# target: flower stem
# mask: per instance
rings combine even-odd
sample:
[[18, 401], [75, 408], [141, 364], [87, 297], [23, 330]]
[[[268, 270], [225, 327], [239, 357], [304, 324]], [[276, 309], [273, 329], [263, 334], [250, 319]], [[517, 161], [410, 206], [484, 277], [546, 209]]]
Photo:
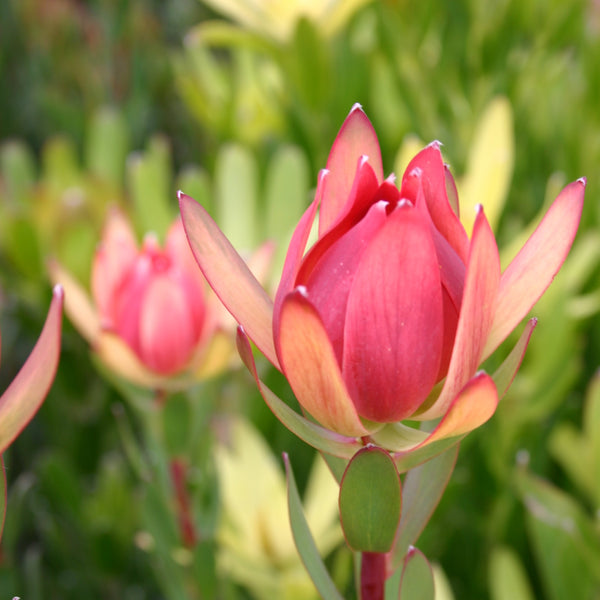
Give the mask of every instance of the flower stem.
[[382, 553], [363, 552], [361, 564], [361, 589], [360, 600], [383, 600], [384, 596], [386, 569], [386, 554]]
[[182, 542], [187, 548], [192, 548], [196, 545], [197, 539], [191, 509], [189, 496], [186, 488], [187, 466], [183, 459], [175, 458], [171, 460], [170, 468], [172, 481], [174, 489], [177, 505], [178, 519]]

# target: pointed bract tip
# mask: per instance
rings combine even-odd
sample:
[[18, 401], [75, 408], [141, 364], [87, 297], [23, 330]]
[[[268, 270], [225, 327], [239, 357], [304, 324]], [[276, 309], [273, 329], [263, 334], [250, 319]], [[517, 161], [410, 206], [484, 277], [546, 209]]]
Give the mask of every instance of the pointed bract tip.
[[386, 179], [385, 181], [394, 185], [397, 179], [397, 178], [396, 174], [392, 172]]
[[578, 179], [577, 178], [577, 182], [582, 183], [584, 187], [587, 185], [587, 178], [585, 176]]
[[442, 142], [441, 142], [438, 140], [434, 140], [428, 144], [427, 147], [433, 147], [439, 150], [441, 146], [443, 146]]
[[182, 190], [178, 190], [177, 193], [177, 198], [180, 202], [185, 195], [183, 191]]
[[354, 111], [359, 110], [363, 112], [362, 106], [361, 104], [357, 102], [352, 107], [349, 114], [352, 114]]
[[308, 296], [308, 292], [306, 286], [302, 285], [298, 286], [293, 290], [305, 298], [309, 297]]
[[369, 156], [364, 154], [360, 156], [359, 163], [359, 168], [369, 161]]
[[410, 171], [409, 176], [410, 177], [414, 177], [416, 178], [421, 177], [423, 172], [421, 168], [419, 167], [415, 167]]
[[402, 198], [397, 202], [396, 209], [402, 209], [406, 207], [413, 207], [413, 205], [410, 200], [409, 200], [405, 198]]
[[53, 288], [53, 296], [61, 300], [64, 298], [64, 290], [63, 286], [59, 283], [57, 283]]
[[529, 322], [531, 323], [533, 327], [537, 326], [538, 320], [538, 318], [536, 317], [532, 317]]
[[477, 203], [475, 207], [475, 211], [477, 215], [483, 212], [483, 206], [481, 203]]

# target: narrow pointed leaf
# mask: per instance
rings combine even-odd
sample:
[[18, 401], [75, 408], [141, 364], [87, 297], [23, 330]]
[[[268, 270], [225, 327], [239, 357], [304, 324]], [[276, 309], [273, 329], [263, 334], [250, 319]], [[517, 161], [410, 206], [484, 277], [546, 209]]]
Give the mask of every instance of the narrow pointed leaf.
[[392, 459], [386, 451], [374, 446], [367, 446], [356, 453], [346, 468], [340, 487], [340, 520], [347, 543], [354, 551], [381, 553], [389, 552], [392, 546], [399, 521], [402, 502], [402, 493], [399, 475]]
[[530, 319], [518, 342], [500, 366], [492, 376], [497, 388], [499, 398], [502, 398], [510, 386], [519, 368], [523, 358], [533, 331], [537, 324], [537, 319]]
[[494, 548], [491, 554], [489, 571], [490, 593], [492, 600], [534, 600], [534, 596], [524, 567], [518, 558], [517, 553], [506, 547], [501, 547]]
[[33, 417], [45, 398], [54, 378], [59, 360], [62, 318], [63, 294], [62, 286], [55, 286], [53, 297], [43, 330], [32, 352], [19, 372], [0, 399], [0, 454], [4, 451]]
[[6, 515], [7, 501], [7, 485], [5, 467], [3, 457], [0, 453], [0, 472], [1, 470], [0, 480], [0, 540], [2, 539], [2, 535], [4, 528], [5, 519]]
[[447, 485], [455, 465], [460, 445], [456, 445], [440, 455], [416, 468], [409, 470], [403, 484], [403, 504], [402, 513], [390, 561], [391, 570], [399, 568], [410, 546], [414, 545], [438, 504]]
[[317, 589], [323, 598], [334, 600], [343, 600], [328, 572], [320, 556], [304, 515], [302, 505], [288, 456], [284, 452], [283, 457], [285, 465], [288, 491], [288, 507], [293, 537], [301, 559]]
[[240, 252], [247, 251], [254, 249], [259, 241], [256, 237], [257, 214], [257, 196], [258, 178], [256, 161], [250, 152], [242, 146], [235, 144], [229, 144], [222, 149], [217, 158], [216, 167], [216, 178], [215, 189], [217, 201], [215, 209], [218, 221], [225, 235]]
[[259, 378], [248, 338], [242, 330], [238, 327], [237, 343], [239, 352], [243, 362], [254, 378], [261, 394], [266, 403], [277, 418], [293, 433], [308, 444], [320, 451], [344, 459], [350, 459], [362, 445], [359, 441], [335, 433], [316, 424], [297, 413], [274, 394]]
[[566, 186], [556, 199], [537, 228], [520, 251], [502, 274], [493, 325], [481, 359], [487, 358], [509, 334], [523, 318], [548, 287], [562, 265], [573, 242], [581, 217], [586, 181], [582, 178]]
[[512, 111], [508, 99], [500, 96], [493, 99], [488, 105], [478, 124], [474, 140], [472, 141], [467, 163], [467, 171], [460, 185], [460, 197], [462, 208], [462, 221], [467, 232], [471, 232], [475, 215], [475, 206], [483, 201], [492, 230], [496, 229], [505, 202], [513, 168], [514, 154], [514, 141]]
[[409, 551], [405, 558], [398, 600], [434, 600], [435, 596], [435, 588], [432, 568], [423, 553], [416, 548], [412, 547]]
[[274, 347], [272, 330], [273, 304], [270, 298], [239, 255], [203, 207], [183, 193], [179, 192], [180, 207], [184, 225], [193, 253], [205, 276], [225, 306], [244, 328], [251, 339], [274, 365], [279, 367]]

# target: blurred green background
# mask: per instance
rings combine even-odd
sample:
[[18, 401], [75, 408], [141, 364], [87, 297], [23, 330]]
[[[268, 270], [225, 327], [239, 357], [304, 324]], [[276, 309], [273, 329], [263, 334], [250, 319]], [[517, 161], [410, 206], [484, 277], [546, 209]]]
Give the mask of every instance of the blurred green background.
[[[360, 101], [378, 132], [387, 172], [401, 162], [396, 154], [409, 137], [442, 141], [444, 155], [458, 179], [478, 168], [483, 175], [467, 192], [485, 207], [489, 197], [500, 207], [496, 235], [505, 252], [567, 181], [588, 176], [583, 220], [570, 259], [533, 313], [540, 319], [520, 373], [493, 419], [463, 442], [456, 469], [439, 508], [417, 544], [443, 570], [456, 599], [600, 599], [600, 386], [596, 374], [600, 361], [600, 4], [594, 0], [514, 0], [279, 2], [172, 0], [5, 0], [0, 5], [0, 325], [2, 336], [1, 390], [6, 388], [38, 337], [51, 295], [45, 259], [57, 256], [85, 285], [107, 205], [118, 203], [130, 210], [140, 235], [152, 228], [161, 234], [177, 212], [176, 190], [180, 188], [207, 205], [240, 250], [252, 250], [268, 237], [283, 245], [310, 196], [336, 133], [352, 105]], [[192, 559], [178, 547], [173, 518], [157, 494], [165, 456], [190, 410], [205, 428], [181, 434], [189, 456], [198, 458], [190, 490], [211, 541], [219, 511], [199, 493], [212, 485], [209, 425], [222, 414], [244, 413], [266, 436], [278, 462], [281, 451], [289, 452], [301, 487], [305, 485], [314, 453], [276, 422], [241, 368], [196, 386], [185, 401], [177, 399], [156, 424], [140, 405], [151, 400], [123, 388], [94, 365], [84, 341], [65, 319], [62, 358], [54, 386], [38, 415], [5, 455], [9, 492], [7, 520], [0, 553], [0, 596], [27, 598], [251, 598], [257, 595], [232, 577], [216, 583], [202, 571], [216, 551], [210, 544]], [[348, 585], [349, 559], [340, 549], [328, 561], [338, 580]], [[505, 108], [479, 145], [485, 113], [497, 101]], [[261, 362], [267, 380], [282, 397], [291, 399], [285, 384]]]

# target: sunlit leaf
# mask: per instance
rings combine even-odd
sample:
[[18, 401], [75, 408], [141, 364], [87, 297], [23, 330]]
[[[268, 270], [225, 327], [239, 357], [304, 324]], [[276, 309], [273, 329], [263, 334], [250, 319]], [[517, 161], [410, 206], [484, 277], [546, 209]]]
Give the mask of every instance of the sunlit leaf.
[[283, 458], [285, 463], [288, 488], [288, 505], [293, 537], [300, 556], [311, 578], [322, 597], [333, 600], [343, 600], [331, 578], [320, 556], [304, 515], [301, 502], [288, 455], [284, 454]]

